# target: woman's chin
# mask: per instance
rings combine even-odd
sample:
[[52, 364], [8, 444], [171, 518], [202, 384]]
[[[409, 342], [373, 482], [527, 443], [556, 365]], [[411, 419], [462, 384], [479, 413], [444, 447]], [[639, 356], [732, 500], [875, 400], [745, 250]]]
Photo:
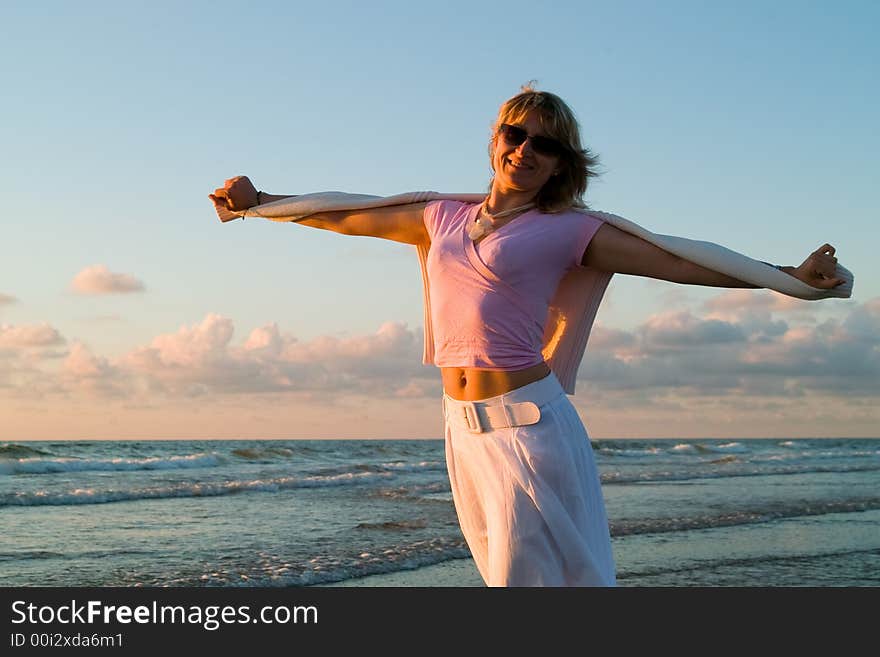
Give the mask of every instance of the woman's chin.
[[530, 193], [537, 194], [541, 187], [538, 181], [535, 180], [534, 176], [526, 174], [505, 175], [505, 180], [498, 182], [502, 182], [502, 189], [513, 192], [520, 193]]

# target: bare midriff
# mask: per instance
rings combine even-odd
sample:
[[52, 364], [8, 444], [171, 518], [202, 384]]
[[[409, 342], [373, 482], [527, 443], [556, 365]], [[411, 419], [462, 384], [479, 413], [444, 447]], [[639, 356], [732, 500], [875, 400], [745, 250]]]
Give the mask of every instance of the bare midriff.
[[449, 367], [441, 368], [441, 376], [445, 393], [455, 399], [462, 401], [473, 401], [497, 396], [544, 378], [550, 373], [550, 369], [546, 361], [525, 369], [513, 371], [493, 371], [474, 368], [463, 368]]

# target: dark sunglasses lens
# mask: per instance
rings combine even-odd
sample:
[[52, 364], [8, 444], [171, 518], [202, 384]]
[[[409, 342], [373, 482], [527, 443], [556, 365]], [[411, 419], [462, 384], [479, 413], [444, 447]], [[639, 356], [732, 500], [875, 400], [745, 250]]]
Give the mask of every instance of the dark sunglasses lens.
[[523, 143], [527, 139], [528, 135], [524, 129], [514, 126], [506, 124], [501, 125], [501, 133], [503, 137], [509, 144], [517, 146]]
[[553, 139], [544, 137], [537, 136], [531, 138], [532, 145], [536, 152], [546, 155], [557, 156], [563, 154], [563, 147], [559, 142]]
[[[530, 140], [532, 146], [536, 152], [546, 155], [555, 156], [560, 156], [566, 151], [561, 143], [551, 138], [539, 136], [533, 136]], [[507, 124], [502, 124], [500, 128], [500, 132], [506, 142], [514, 146], [518, 146], [524, 142], [529, 138], [526, 130], [519, 127]]]

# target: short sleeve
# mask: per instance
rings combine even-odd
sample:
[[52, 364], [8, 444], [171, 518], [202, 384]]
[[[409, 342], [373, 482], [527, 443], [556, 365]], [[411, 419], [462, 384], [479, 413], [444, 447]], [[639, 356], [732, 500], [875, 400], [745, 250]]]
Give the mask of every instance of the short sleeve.
[[574, 262], [574, 266], [580, 266], [587, 248], [598, 230], [604, 223], [602, 220], [592, 215], [579, 213], [580, 222], [577, 239], [573, 240], [575, 246], [572, 255]]
[[433, 241], [442, 219], [442, 209], [443, 201], [431, 201], [425, 206], [424, 213], [424, 223], [430, 239]]

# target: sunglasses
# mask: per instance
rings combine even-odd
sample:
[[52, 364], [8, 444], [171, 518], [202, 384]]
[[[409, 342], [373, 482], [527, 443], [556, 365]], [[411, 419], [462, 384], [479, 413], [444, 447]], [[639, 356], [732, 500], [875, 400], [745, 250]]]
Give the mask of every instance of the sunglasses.
[[507, 143], [513, 146], [519, 146], [529, 138], [532, 147], [536, 153], [548, 156], [562, 156], [568, 149], [563, 144], [556, 140], [548, 137], [532, 135], [530, 136], [524, 128], [504, 123], [499, 126], [498, 132]]

